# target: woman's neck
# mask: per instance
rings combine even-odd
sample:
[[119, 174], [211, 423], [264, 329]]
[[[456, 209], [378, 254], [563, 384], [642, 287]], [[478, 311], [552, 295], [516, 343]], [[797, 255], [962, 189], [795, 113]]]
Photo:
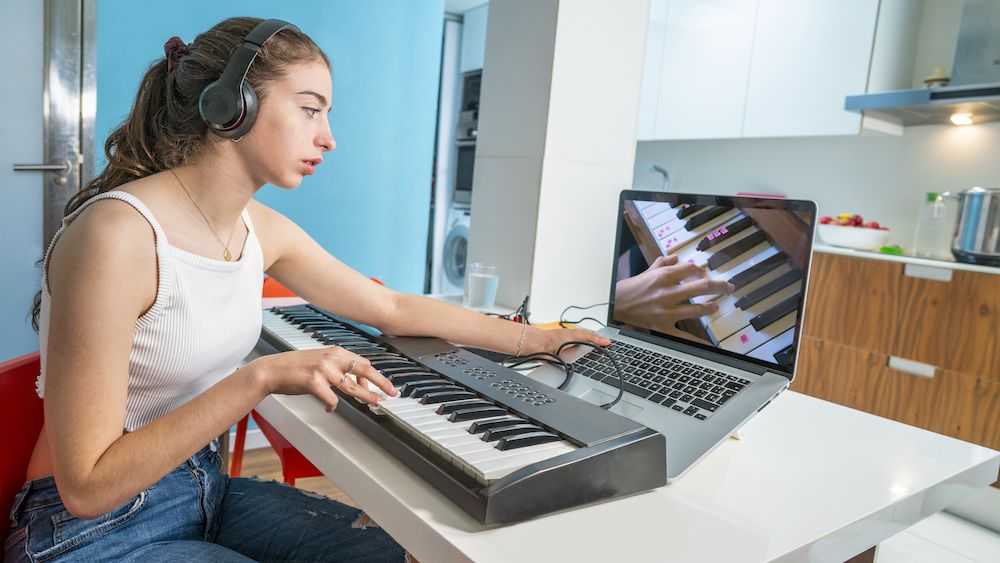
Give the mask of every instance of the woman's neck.
[[208, 158], [198, 163], [183, 165], [171, 170], [177, 177], [177, 196], [184, 199], [189, 207], [194, 203], [194, 207], [189, 210], [200, 217], [199, 210], [222, 238], [226, 238], [240, 219], [241, 213], [260, 186], [244, 170], [233, 170], [233, 166], [225, 166]]

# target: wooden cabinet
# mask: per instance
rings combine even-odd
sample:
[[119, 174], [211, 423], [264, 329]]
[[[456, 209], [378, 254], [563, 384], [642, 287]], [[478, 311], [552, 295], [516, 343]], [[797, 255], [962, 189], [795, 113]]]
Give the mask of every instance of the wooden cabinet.
[[[1000, 447], [1000, 275], [953, 270], [951, 280], [946, 282], [908, 276], [902, 263], [821, 253], [814, 254], [797, 372], [791, 388], [804, 393], [995, 449]], [[936, 366], [932, 378], [891, 369], [888, 362], [893, 356]]]

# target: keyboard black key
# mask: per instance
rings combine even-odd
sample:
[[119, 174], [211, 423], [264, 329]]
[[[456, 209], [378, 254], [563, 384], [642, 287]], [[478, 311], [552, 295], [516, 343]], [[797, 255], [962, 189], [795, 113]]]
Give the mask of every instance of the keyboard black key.
[[698, 206], [690, 204], [683, 204], [677, 214], [677, 219], [683, 219], [700, 211], [706, 207], [704, 206]]
[[667, 398], [666, 396], [659, 393], [654, 393], [647, 399], [653, 402], [659, 403], [663, 401], [663, 400]]
[[751, 324], [755, 330], [759, 331], [797, 309], [800, 298], [797, 292], [765, 312], [751, 319]]
[[409, 395], [410, 398], [419, 399], [430, 393], [465, 391], [465, 389], [459, 386], [449, 383], [444, 384], [432, 385], [419, 387], [413, 390]]
[[448, 391], [441, 391], [428, 393], [422, 396], [419, 402], [426, 405], [432, 404], [436, 404], [464, 399], [471, 399], [477, 396], [473, 393], [462, 390], [450, 390]]
[[732, 238], [739, 233], [753, 225], [753, 221], [749, 217], [745, 216], [731, 224], [720, 229], [709, 235], [698, 243], [697, 248], [699, 251], [703, 251]]
[[666, 398], [660, 403], [664, 406], [670, 407], [676, 403], [676, 400], [671, 398]]
[[435, 412], [439, 415], [447, 415], [459, 410], [464, 410], [476, 407], [486, 407], [495, 406], [491, 403], [482, 399], [466, 399], [466, 400], [444, 403], [439, 406]]
[[425, 381], [436, 376], [428, 372], [415, 372], [411, 371], [406, 373], [400, 373], [386, 376], [393, 385], [398, 386], [408, 383], [420, 381]]
[[701, 420], [706, 420], [707, 418], [704, 414], [698, 413], [694, 415], [696, 419]]
[[502, 438], [520, 434], [540, 432], [544, 432], [544, 429], [533, 424], [524, 423], [508, 427], [488, 429], [481, 438], [484, 441], [489, 442], [496, 441]]
[[695, 398], [691, 395], [689, 394], [685, 394], [681, 396], [679, 400], [685, 402], [690, 403], [693, 398]]
[[780, 276], [745, 295], [736, 302], [735, 306], [742, 310], [745, 310], [775, 293], [801, 280], [801, 271], [797, 269], [793, 269]]
[[734, 381], [730, 381], [724, 386], [727, 388], [737, 392], [743, 389], [744, 385]]
[[681, 412], [685, 409], [679, 405], [675, 405], [677, 404], [673, 405], [672, 404], [671, 408], [676, 411], [681, 411]]
[[685, 225], [685, 229], [688, 231], [693, 231], [712, 220], [730, 211], [731, 208], [723, 206], [715, 206], [689, 219]]
[[432, 387], [450, 384], [447, 380], [435, 378], [426, 378], [422, 380], [409, 382], [402, 385], [400, 389], [400, 395], [403, 397], [410, 397], [415, 390], [425, 387]]
[[523, 434], [501, 438], [496, 447], [501, 450], [508, 450], [535, 445], [558, 441], [560, 440], [560, 436], [545, 432], [536, 432], [534, 433]]
[[767, 240], [763, 232], [758, 230], [726, 247], [709, 257], [708, 266], [711, 270], [715, 270]]
[[766, 259], [765, 260], [730, 278], [729, 282], [734, 285], [737, 290], [748, 284], [783, 264], [787, 261], [787, 256], [783, 253], [779, 253]]
[[512, 419], [492, 420], [486, 420], [488, 421], [478, 420], [471, 424], [468, 430], [470, 434], [478, 434], [494, 428], [501, 428], [526, 423], [526, 421], [521, 419], [511, 418]]
[[691, 416], [699, 412], [698, 408], [693, 406], [690, 406], [682, 412], [685, 414]]
[[451, 413], [447, 419], [451, 422], [459, 422], [489, 418], [493, 418], [505, 415], [509, 413], [504, 409], [493, 405], [489, 406], [483, 406], [476, 408], [472, 408], [457, 410]]

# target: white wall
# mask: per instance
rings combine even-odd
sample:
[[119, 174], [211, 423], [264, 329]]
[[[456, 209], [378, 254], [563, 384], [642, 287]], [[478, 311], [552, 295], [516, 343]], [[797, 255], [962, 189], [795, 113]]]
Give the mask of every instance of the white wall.
[[816, 200], [822, 215], [852, 212], [887, 225], [893, 230], [893, 241], [906, 247], [911, 244], [917, 212], [927, 191], [957, 190], [976, 185], [1000, 187], [1000, 122], [963, 127], [947, 126], [908, 127], [902, 137], [863, 136], [685, 141], [654, 141], [638, 143], [634, 181], [636, 189], [660, 190], [661, 176], [647, 170], [648, 163], [653, 162], [668, 169], [671, 177], [670, 191], [732, 194], [740, 191], [778, 193], [791, 197]]

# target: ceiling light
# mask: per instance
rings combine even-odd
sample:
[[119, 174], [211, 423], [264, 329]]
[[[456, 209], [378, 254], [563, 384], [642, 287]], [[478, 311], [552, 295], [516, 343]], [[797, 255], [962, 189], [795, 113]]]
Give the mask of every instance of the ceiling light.
[[972, 118], [972, 114], [968, 113], [955, 113], [950, 116], [951, 122], [955, 125], [971, 125], [973, 122]]

